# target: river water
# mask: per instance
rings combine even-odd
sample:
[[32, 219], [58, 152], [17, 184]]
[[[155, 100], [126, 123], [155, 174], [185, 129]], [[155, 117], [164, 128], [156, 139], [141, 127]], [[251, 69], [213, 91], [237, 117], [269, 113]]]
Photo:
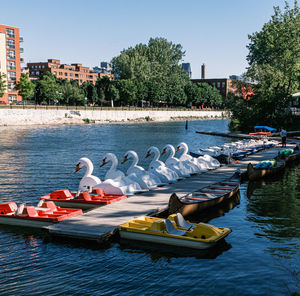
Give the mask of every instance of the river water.
[[[290, 295], [295, 292], [300, 293], [299, 275], [300, 235], [300, 166], [296, 166], [285, 172], [284, 177], [264, 183], [246, 184], [241, 185], [240, 198], [200, 215], [197, 221], [206, 221], [217, 226], [230, 227], [232, 232], [221, 246], [206, 252], [173, 249], [169, 248], [116, 242], [104, 248], [82, 242], [75, 242], [50, 237], [42, 233], [28, 229], [0, 226], [0, 295], [214, 295]], [[0, 202], [14, 201], [18, 203], [37, 204], [39, 197], [57, 189], [67, 188], [76, 190], [83, 172], [72, 173], [79, 158], [84, 156], [90, 158], [94, 164], [94, 174], [103, 179], [107, 168], [99, 166], [106, 152], [114, 152], [120, 161], [126, 151], [131, 149], [137, 151], [142, 166], [147, 167], [150, 160], [144, 158], [149, 146], [156, 146], [160, 149], [167, 143], [175, 145], [182, 141], [186, 142], [193, 152], [200, 148], [221, 144], [230, 139], [196, 134], [195, 130], [227, 131], [228, 120], [190, 121], [188, 131], [183, 122], [94, 125], [31, 127], [0, 127]], [[123, 170], [127, 168], [126, 164], [119, 167]]]

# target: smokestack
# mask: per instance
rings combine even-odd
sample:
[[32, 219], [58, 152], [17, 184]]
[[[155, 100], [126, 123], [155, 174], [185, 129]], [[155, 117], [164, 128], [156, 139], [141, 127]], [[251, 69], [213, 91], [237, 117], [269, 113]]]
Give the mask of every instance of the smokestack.
[[205, 64], [202, 64], [201, 69], [201, 79], [205, 79]]

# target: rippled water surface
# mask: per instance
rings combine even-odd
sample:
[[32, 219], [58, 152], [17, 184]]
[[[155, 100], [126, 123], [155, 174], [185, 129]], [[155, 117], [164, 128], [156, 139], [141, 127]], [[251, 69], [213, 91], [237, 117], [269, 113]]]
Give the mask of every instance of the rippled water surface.
[[[223, 244], [207, 252], [180, 250], [163, 247], [122, 243], [117, 242], [106, 248], [79, 242], [72, 242], [50, 237], [40, 232], [4, 226], [0, 226], [0, 295], [180, 295], [289, 295], [295, 292], [300, 293], [299, 275], [300, 247], [300, 182], [299, 178], [300, 166], [296, 166], [285, 172], [283, 178], [263, 183], [242, 184], [240, 197], [197, 217], [199, 221], [207, 221], [217, 226], [231, 227], [232, 231]], [[167, 143], [175, 145], [182, 141], [186, 141], [193, 152], [198, 148], [221, 144], [230, 139], [195, 134], [195, 130], [204, 130], [227, 131], [228, 120], [214, 120], [210, 121], [189, 121], [189, 129], [185, 131], [185, 122], [96, 125], [41, 127], [0, 127], [0, 202], [14, 201], [18, 203], [36, 204], [41, 196], [54, 190], [64, 188], [76, 190], [83, 172], [72, 173], [79, 158], [85, 156], [92, 160], [95, 167], [94, 174], [102, 178], [107, 170], [98, 166], [106, 152], [114, 152], [120, 160], [128, 149], [136, 150], [140, 158], [140, 164], [145, 167], [149, 164], [149, 160], [144, 158], [148, 147], [154, 145], [160, 149]], [[123, 171], [128, 167], [119, 166]]]

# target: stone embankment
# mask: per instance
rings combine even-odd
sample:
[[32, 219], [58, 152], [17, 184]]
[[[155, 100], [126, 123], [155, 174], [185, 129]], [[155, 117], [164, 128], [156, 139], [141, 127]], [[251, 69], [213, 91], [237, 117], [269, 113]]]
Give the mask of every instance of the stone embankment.
[[172, 111], [148, 110], [74, 110], [53, 109], [49, 110], [41, 109], [16, 109], [4, 108], [0, 110], [0, 126], [31, 125], [71, 124], [98, 123], [127, 122], [158, 121], [183, 120], [225, 118], [225, 111], [181, 111], [176, 110]]

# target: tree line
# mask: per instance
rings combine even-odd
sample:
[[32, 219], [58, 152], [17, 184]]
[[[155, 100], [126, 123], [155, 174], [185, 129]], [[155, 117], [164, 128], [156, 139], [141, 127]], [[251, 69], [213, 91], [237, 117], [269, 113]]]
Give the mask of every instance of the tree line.
[[113, 58], [111, 62], [114, 75], [114, 79], [111, 80], [105, 76], [97, 80], [95, 84], [88, 82], [83, 82], [80, 86], [77, 80], [71, 80], [61, 79], [48, 72], [41, 75], [39, 79], [30, 81], [28, 75], [23, 73], [20, 79], [16, 84], [19, 94], [26, 100], [32, 99], [38, 104], [86, 105], [142, 106], [188, 106], [188, 105], [208, 107], [221, 107], [223, 103], [222, 98], [217, 89], [205, 83], [201, 83], [195, 84], [191, 82], [189, 77], [180, 64], [185, 54], [180, 44], [174, 44], [163, 38], [151, 38], [147, 44], [140, 44], [122, 51], [119, 56]]
[[293, 101], [292, 94], [300, 90], [300, 11], [296, 0], [292, 9], [287, 2], [283, 11], [278, 7], [274, 7], [274, 14], [269, 22], [265, 23], [261, 31], [249, 35], [250, 42], [247, 47], [249, 51], [247, 58], [249, 66], [247, 71], [244, 75], [244, 80], [237, 83], [238, 94], [242, 94], [242, 91], [247, 85], [250, 79], [252, 82], [254, 93], [249, 100], [245, 100], [242, 96], [231, 96], [229, 99], [230, 107], [232, 114], [231, 128], [243, 131], [249, 131], [256, 125], [270, 125], [276, 128], [286, 127], [295, 130], [300, 128], [300, 122], [299, 118], [293, 115], [290, 108], [291, 102]]

